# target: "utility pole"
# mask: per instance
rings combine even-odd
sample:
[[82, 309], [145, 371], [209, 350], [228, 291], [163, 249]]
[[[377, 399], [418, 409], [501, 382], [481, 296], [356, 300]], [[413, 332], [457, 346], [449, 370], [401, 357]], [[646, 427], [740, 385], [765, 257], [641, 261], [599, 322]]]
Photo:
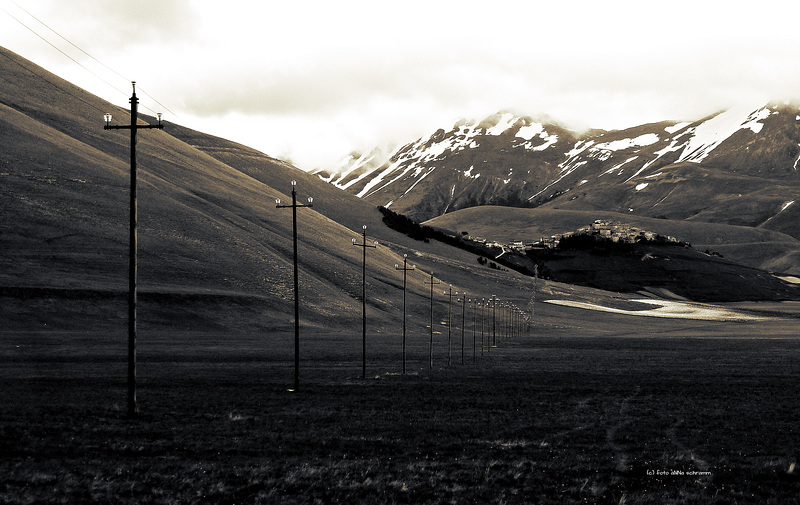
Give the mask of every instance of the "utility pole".
[[484, 329], [486, 317], [487, 310], [487, 306], [486, 299], [482, 297], [482, 301], [477, 305], [480, 307], [481, 317], [481, 357], [483, 357], [484, 351]]
[[538, 265], [534, 265], [533, 285], [533, 289], [531, 301], [529, 302], [530, 310], [530, 318], [526, 325], [526, 336], [531, 336], [532, 329], [535, 332], [535, 310], [536, 296], [537, 280], [539, 273]]
[[429, 285], [430, 283], [430, 347], [429, 364], [429, 368], [433, 369], [433, 299], [434, 285], [438, 284], [440, 283], [439, 279], [435, 280], [433, 271], [431, 271]]
[[449, 286], [449, 297], [448, 320], [448, 366], [451, 366], [452, 354], [452, 348], [451, 344], [452, 338], [452, 333], [451, 329], [452, 325], [452, 300], [453, 296], [452, 285], [451, 283]]
[[492, 313], [491, 309], [495, 306], [493, 305], [494, 301], [492, 297], [486, 301], [484, 306], [485, 310], [486, 336], [486, 352], [490, 353], [491, 349], [491, 345]]
[[368, 245], [366, 241], [366, 233], [367, 225], [362, 225], [362, 244], [358, 243], [356, 238], [352, 238], [352, 245], [361, 247], [363, 255], [362, 258], [362, 379], [366, 379], [366, 252], [367, 248], [376, 248], [378, 244], [377, 239], [372, 245]]
[[129, 222], [129, 275], [128, 308], [128, 384], [127, 411], [129, 417], [135, 417], [138, 412], [136, 396], [136, 339], [137, 327], [136, 322], [138, 266], [138, 221], [137, 188], [136, 141], [136, 136], [138, 129], [164, 129], [161, 120], [161, 113], [157, 113], [158, 121], [157, 125], [138, 125], [138, 100], [135, 89], [135, 81], [132, 81], [132, 96], [130, 97], [131, 111], [130, 115], [131, 119], [130, 125], [111, 125], [112, 114], [104, 114], [105, 125], [103, 129], [130, 129], [130, 199]]
[[407, 272], [415, 269], [415, 265], [411, 265], [410, 269], [407, 265], [407, 254], [403, 254], [403, 266], [401, 267], [397, 264], [395, 264], [395, 270], [403, 270], [403, 315], [402, 338], [402, 374], [406, 375], [406, 302], [407, 280]]
[[471, 299], [470, 304], [472, 305], [473, 311], [472, 333], [473, 335], [473, 363], [477, 362], [477, 352], [476, 329], [476, 315], [478, 303], [477, 299]]
[[[462, 302], [462, 314], [461, 337], [461, 364], [464, 365], [465, 343], [465, 310], [467, 299], [467, 293], [463, 291], [461, 300]], [[458, 295], [458, 293], [455, 294]]]
[[493, 303], [492, 308], [492, 329], [493, 339], [492, 346], [497, 347], [497, 323], [496, 319], [497, 313], [497, 305], [499, 300], [496, 295], [492, 295], [492, 299]]
[[508, 303], [502, 303], [500, 306], [500, 340], [508, 339]]
[[278, 197], [276, 200], [276, 208], [292, 208], [293, 234], [293, 253], [294, 275], [294, 328], [295, 332], [294, 341], [295, 352], [294, 363], [295, 367], [294, 374], [294, 391], [299, 391], [299, 289], [298, 262], [297, 239], [297, 208], [308, 207], [313, 207], [313, 197], [308, 197], [308, 204], [298, 204], [296, 192], [296, 180], [291, 180], [292, 190], [292, 205], [284, 205]]

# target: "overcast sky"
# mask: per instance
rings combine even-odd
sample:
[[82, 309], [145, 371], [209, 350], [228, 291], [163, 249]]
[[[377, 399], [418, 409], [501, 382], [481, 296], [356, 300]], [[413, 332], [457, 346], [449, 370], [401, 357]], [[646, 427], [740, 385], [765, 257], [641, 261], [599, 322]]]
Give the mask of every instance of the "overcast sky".
[[[127, 107], [131, 80], [170, 110], [165, 119], [249, 145], [270, 155], [290, 160], [303, 169], [328, 168], [347, 153], [389, 143], [404, 144], [463, 118], [481, 119], [502, 109], [533, 117], [544, 114], [572, 128], [622, 128], [652, 121], [697, 119], [727, 107], [800, 98], [800, 4], [792, 1], [589, 1], [421, 0], [383, 1], [97, 0], [0, 0], [0, 44], [117, 105]], [[29, 13], [114, 71], [106, 69], [30, 17]], [[87, 71], [23, 26], [20, 21], [92, 71]], [[163, 108], [140, 92], [142, 106], [158, 111]]]

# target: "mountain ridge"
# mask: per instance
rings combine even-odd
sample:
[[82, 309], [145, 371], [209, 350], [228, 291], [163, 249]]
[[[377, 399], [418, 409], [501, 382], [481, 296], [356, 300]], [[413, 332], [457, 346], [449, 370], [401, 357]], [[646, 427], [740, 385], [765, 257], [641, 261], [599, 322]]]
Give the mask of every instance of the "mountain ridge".
[[[527, 207], [549, 206], [555, 208], [598, 209], [674, 219], [727, 220], [731, 224], [762, 226], [800, 237], [800, 227], [795, 225], [800, 212], [793, 204], [800, 197], [800, 109], [790, 104], [769, 103], [753, 110], [741, 106], [694, 121], [665, 121], [640, 125], [623, 130], [575, 132], [553, 123], [538, 122], [530, 117], [500, 112], [481, 121], [459, 121], [449, 130], [441, 129], [395, 150], [388, 162], [368, 172], [362, 170], [355, 179], [345, 176], [331, 182], [365, 200], [392, 209], [420, 222], [462, 208], [488, 204]], [[713, 179], [713, 190], [701, 195], [691, 185], [706, 185]], [[680, 196], [683, 191], [696, 196]]]

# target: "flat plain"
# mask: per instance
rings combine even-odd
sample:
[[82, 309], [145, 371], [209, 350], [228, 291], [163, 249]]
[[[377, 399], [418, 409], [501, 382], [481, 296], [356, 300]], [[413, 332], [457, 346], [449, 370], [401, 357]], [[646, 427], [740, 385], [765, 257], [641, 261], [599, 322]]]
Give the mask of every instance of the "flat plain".
[[[466, 322], [464, 364], [456, 326], [451, 365], [447, 366], [446, 328], [437, 325], [434, 368], [428, 366], [428, 336], [417, 327], [408, 337], [408, 374], [400, 374], [400, 335], [386, 329], [369, 337], [367, 379], [361, 379], [360, 326], [339, 332], [303, 327], [300, 390], [292, 391], [292, 331], [239, 333], [146, 329], [139, 340], [139, 416], [128, 420], [125, 410], [125, 332], [115, 329], [92, 331], [24, 330], [5, 332], [0, 360], [0, 503], [436, 503], [790, 503], [800, 487], [797, 379], [800, 375], [800, 340], [793, 306], [783, 317], [749, 323], [650, 318], [596, 312], [536, 302], [530, 330], [513, 338], [498, 337], [497, 347], [473, 353], [471, 323]], [[756, 306], [763, 314], [785, 305]]]

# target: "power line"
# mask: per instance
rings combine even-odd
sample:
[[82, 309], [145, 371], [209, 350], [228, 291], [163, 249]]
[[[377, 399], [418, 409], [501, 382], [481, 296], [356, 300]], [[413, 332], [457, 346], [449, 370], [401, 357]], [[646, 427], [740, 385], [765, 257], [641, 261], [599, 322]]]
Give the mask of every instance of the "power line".
[[125, 93], [93, 72], [74, 58], [48, 40], [29, 26], [9, 12], [4, 8], [2, 8], [4, 12], [43, 41], [85, 70], [99, 79], [113, 89], [114, 89], [124, 95]]
[[[12, 0], [12, 2], [16, 7], [53, 33], [82, 53], [112, 73], [130, 83], [131, 80], [127, 78], [92, 55], [71, 41], [37, 17]], [[4, 8], [0, 7], [9, 16], [42, 40], [95, 77], [122, 95], [127, 96], [125, 92], [116, 87], [55, 45], [48, 40], [32, 28], [24, 23]], [[173, 116], [178, 116], [139, 86], [139, 91], [147, 96]], [[157, 112], [143, 104], [143, 106], [155, 114]]]
[[[101, 113], [105, 113], [106, 111], [97, 107], [93, 104], [76, 95], [43, 76], [41, 73], [35, 73], [20, 63], [20, 62], [13, 59], [1, 51], [0, 55], [10, 61], [35, 77], [40, 79], [46, 82], [58, 90], [68, 95]], [[1, 75], [0, 78], [10, 82]]]
[[12, 3], [18, 8], [42, 25], [78, 50], [101, 65], [108, 70], [125, 80], [130, 82], [130, 79], [122, 75], [115, 70], [106, 65], [65, 37], [48, 25], [40, 19], [12, 0]]

